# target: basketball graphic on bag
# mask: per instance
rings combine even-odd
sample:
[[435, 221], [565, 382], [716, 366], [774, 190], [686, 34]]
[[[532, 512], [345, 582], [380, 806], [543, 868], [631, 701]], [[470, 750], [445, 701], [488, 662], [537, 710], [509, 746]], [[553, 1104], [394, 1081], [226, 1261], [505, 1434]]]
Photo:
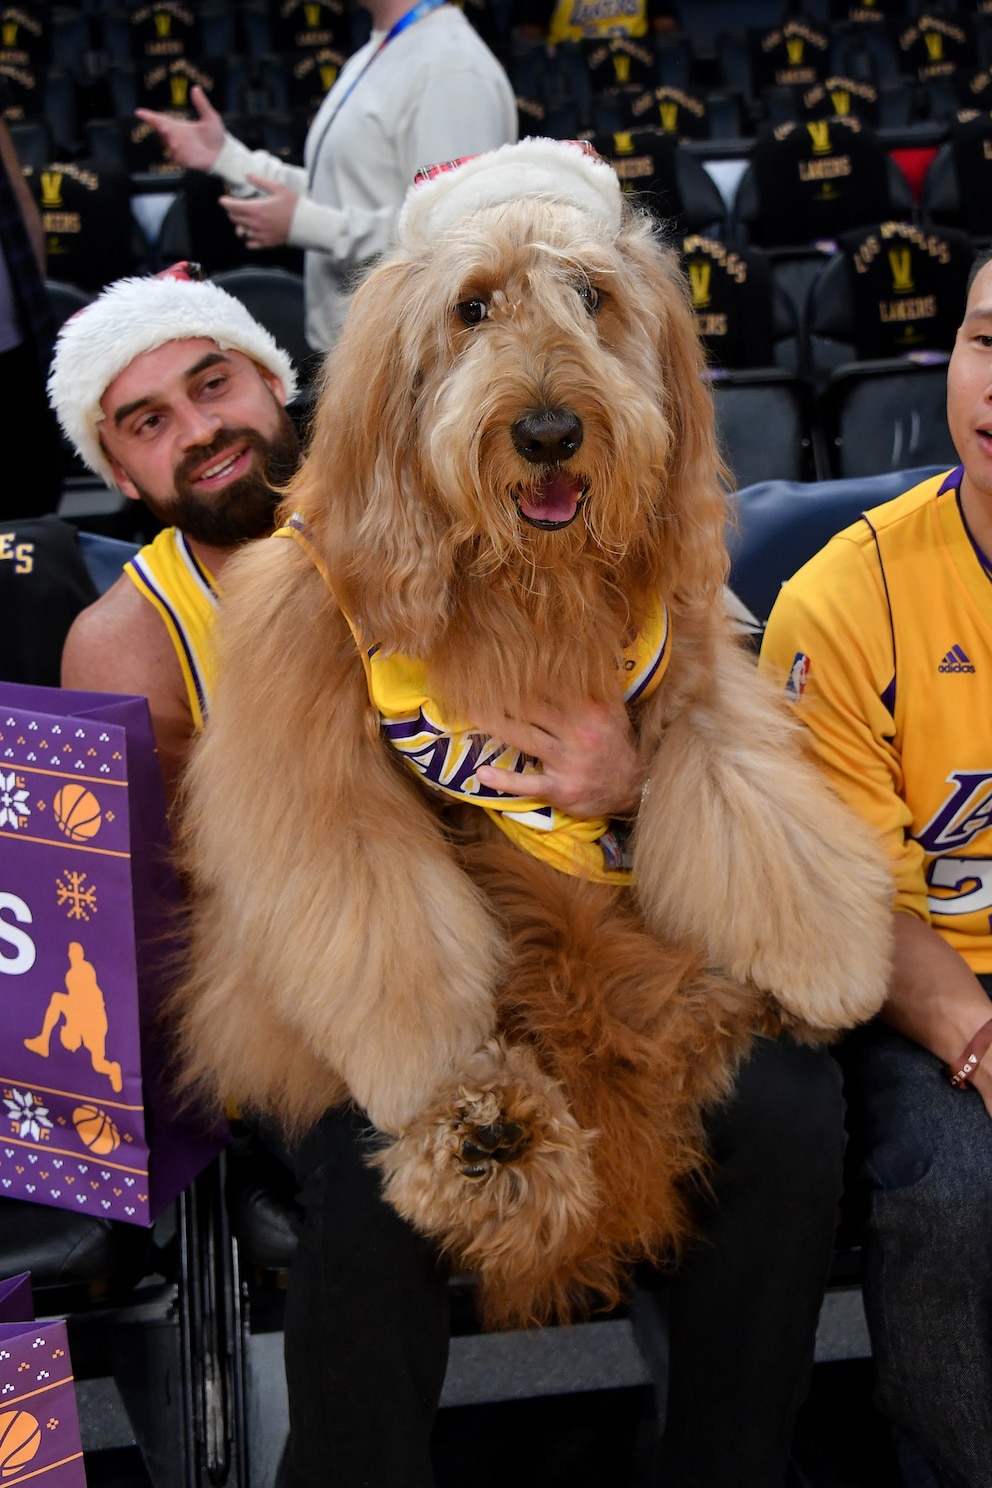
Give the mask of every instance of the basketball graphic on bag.
[[41, 1443], [41, 1430], [37, 1419], [25, 1410], [0, 1411], [0, 1480], [12, 1476], [33, 1459]]
[[96, 835], [102, 823], [102, 815], [99, 803], [90, 790], [78, 783], [68, 783], [56, 793], [53, 805], [57, 824], [70, 841], [77, 842], [88, 841]]
[[114, 1151], [120, 1145], [121, 1137], [115, 1124], [107, 1113], [95, 1105], [86, 1104], [75, 1108], [72, 1114], [73, 1125], [85, 1146], [96, 1155], [104, 1156]]

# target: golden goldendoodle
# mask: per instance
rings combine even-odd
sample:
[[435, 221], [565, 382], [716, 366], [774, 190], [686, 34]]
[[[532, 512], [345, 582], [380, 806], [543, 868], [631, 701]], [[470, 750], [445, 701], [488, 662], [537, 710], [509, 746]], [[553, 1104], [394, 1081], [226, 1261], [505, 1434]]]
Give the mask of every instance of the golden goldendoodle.
[[[703, 1162], [702, 1112], [726, 1092], [755, 1032], [821, 1038], [873, 1014], [884, 995], [889, 947], [889, 876], [875, 846], [803, 758], [797, 730], [731, 635], [723, 604], [725, 500], [701, 355], [677, 257], [623, 198], [613, 170], [577, 145], [529, 140], [446, 170], [411, 191], [396, 248], [363, 282], [327, 369], [309, 455], [292, 487], [288, 531], [249, 548], [226, 568], [217, 696], [188, 780], [185, 841], [194, 908], [194, 968], [178, 1000], [189, 1080], [300, 1129], [332, 1104], [354, 1099], [381, 1135], [372, 1148], [391, 1204], [478, 1275], [489, 1322], [542, 1320], [618, 1294], [630, 1260], [672, 1254], [687, 1227], [687, 1179]], [[473, 772], [484, 761], [525, 773], [536, 765], [487, 735], [485, 720], [586, 701], [611, 706], [623, 693], [648, 780], [636, 822], [578, 821], [533, 800], [485, 789]]]

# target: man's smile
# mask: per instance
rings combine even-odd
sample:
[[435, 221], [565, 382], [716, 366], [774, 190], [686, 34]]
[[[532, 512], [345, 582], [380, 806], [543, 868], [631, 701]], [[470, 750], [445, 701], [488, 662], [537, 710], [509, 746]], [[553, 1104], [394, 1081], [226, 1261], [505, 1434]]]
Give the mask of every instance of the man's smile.
[[230, 480], [239, 478], [245, 474], [253, 459], [254, 452], [249, 444], [226, 449], [220, 456], [215, 457], [198, 471], [190, 474], [187, 478], [190, 482], [201, 487], [217, 488], [226, 484]]

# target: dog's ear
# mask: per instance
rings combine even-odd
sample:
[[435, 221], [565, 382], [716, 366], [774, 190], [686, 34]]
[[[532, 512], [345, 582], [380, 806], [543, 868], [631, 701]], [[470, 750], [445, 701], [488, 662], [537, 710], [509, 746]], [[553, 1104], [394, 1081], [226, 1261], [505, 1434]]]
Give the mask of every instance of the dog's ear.
[[440, 509], [421, 470], [417, 424], [423, 357], [431, 354], [421, 327], [434, 319], [420, 303], [426, 293], [415, 261], [394, 257], [373, 269], [354, 296], [339, 342], [326, 361], [307, 457], [291, 488], [289, 503], [301, 512], [326, 560], [336, 595], [369, 640], [408, 650], [419, 650], [434, 632], [444, 611], [451, 566]]
[[630, 214], [617, 245], [639, 283], [638, 300], [653, 321], [663, 409], [673, 434], [662, 499], [668, 545], [664, 585], [672, 600], [714, 602], [722, 590], [728, 568], [725, 544], [726, 492], [732, 480], [719, 454], [715, 435], [712, 398], [705, 376], [705, 358], [692, 313], [688, 287], [675, 251], [659, 242], [656, 231], [643, 219]]

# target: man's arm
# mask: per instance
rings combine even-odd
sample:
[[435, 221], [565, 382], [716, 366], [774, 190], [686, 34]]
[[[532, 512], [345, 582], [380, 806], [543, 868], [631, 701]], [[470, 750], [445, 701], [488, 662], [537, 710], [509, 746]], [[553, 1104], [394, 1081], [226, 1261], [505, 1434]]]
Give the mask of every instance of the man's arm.
[[[931, 1051], [948, 1066], [956, 1064], [972, 1037], [992, 1017], [992, 1005], [979, 981], [957, 950], [948, 944], [936, 930], [913, 914], [895, 913], [895, 945], [893, 971], [888, 997], [880, 1016], [899, 1031]], [[971, 1079], [992, 1115], [992, 1050], [977, 1067]]]
[[121, 577], [99, 600], [80, 613], [70, 629], [63, 652], [61, 682], [67, 688], [147, 696], [162, 774], [170, 805], [195, 730], [178, 661], [164, 623], [126, 575]]

